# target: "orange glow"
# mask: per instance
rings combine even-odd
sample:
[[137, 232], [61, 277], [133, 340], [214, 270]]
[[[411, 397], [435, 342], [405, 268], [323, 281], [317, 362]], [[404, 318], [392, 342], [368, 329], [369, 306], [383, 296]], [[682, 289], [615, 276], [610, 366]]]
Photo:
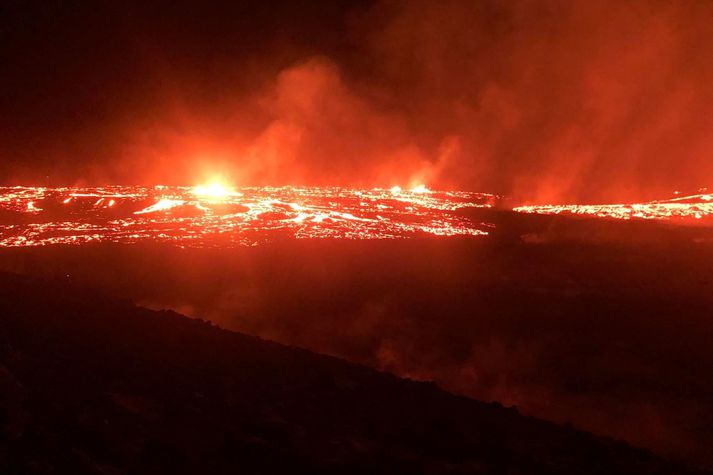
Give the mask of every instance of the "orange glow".
[[220, 181], [214, 181], [209, 183], [198, 185], [192, 188], [191, 193], [196, 196], [204, 199], [217, 201], [226, 199], [232, 196], [239, 196], [240, 194], [231, 187]]
[[[159, 187], [120, 186], [81, 188], [0, 187], [0, 210], [35, 215], [42, 219], [28, 221], [26, 217], [10, 224], [0, 224], [0, 247], [33, 246], [95, 242], [133, 243], [143, 241], [163, 242], [183, 247], [254, 245], [288, 237], [300, 239], [330, 238], [343, 239], [395, 239], [419, 236], [486, 236], [493, 225], [475, 222], [456, 212], [462, 208], [491, 207], [497, 198], [492, 194], [451, 191], [416, 192], [409, 190], [395, 194], [393, 189], [366, 189], [299, 187], [246, 187], [239, 190], [222, 186], [206, 185], [192, 188], [163, 186]], [[47, 212], [36, 205], [40, 203], [66, 203], [69, 198], [78, 205], [71, 210], [63, 211], [54, 206], [47, 206]]]
[[404, 191], [400, 186], [396, 185], [388, 190], [394, 195], [398, 195], [402, 193], [425, 194], [432, 192], [423, 184], [418, 184], [420, 185], [415, 185], [409, 189]]
[[415, 186], [409, 190], [413, 193], [422, 194], [426, 193], [430, 193], [430, 191], [424, 184], [420, 184], [420, 185]]
[[142, 210], [133, 213], [137, 215], [144, 214], [153, 213], [161, 211], [165, 211], [182, 205], [185, 201], [163, 198], [156, 203]]
[[535, 205], [516, 207], [515, 212], [556, 215], [563, 214], [627, 220], [636, 219], [670, 221], [686, 221], [701, 220], [705, 218], [713, 218], [713, 194], [699, 194], [641, 203], [618, 204], [580, 205], [575, 204], [557, 205]]

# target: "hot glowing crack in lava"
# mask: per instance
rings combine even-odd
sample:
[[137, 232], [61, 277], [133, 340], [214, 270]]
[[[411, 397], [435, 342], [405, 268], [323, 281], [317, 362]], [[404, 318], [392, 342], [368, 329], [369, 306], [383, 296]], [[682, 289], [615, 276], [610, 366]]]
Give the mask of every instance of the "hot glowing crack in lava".
[[44, 187], [0, 187], [0, 247], [99, 242], [133, 243], [143, 241], [164, 242], [186, 247], [254, 245], [282, 238], [390, 239], [423, 236], [485, 236], [492, 225], [474, 222], [454, 212], [458, 209], [472, 207], [492, 207], [496, 197], [490, 194], [448, 191], [432, 191], [423, 186], [403, 190], [296, 187], [248, 187], [237, 189], [217, 183], [192, 187], [145, 187], [129, 186], [48, 188]]

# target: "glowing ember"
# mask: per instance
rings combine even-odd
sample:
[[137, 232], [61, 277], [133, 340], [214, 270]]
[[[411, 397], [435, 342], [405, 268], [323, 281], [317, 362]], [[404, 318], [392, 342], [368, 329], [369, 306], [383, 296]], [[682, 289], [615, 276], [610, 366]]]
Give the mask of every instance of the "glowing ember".
[[408, 190], [285, 187], [275, 188], [270, 187], [233, 189], [219, 184], [211, 184], [192, 188], [159, 186], [151, 188], [124, 186], [83, 188], [0, 187], [0, 247], [99, 242], [133, 243], [141, 241], [165, 242], [181, 246], [216, 246], [253, 245], [287, 237], [298, 238], [387, 239], [421, 236], [486, 235], [490, 225], [476, 223], [454, 212], [459, 209], [470, 207], [491, 207], [496, 199], [493, 195], [479, 193], [430, 191], [423, 186]]
[[695, 222], [700, 220], [713, 221], [713, 194], [696, 194], [667, 200], [653, 201], [644, 203], [624, 204], [578, 205], [548, 205], [526, 206], [516, 207], [515, 211], [526, 213], [549, 214], [566, 214], [627, 220], [636, 219], [688, 222]]

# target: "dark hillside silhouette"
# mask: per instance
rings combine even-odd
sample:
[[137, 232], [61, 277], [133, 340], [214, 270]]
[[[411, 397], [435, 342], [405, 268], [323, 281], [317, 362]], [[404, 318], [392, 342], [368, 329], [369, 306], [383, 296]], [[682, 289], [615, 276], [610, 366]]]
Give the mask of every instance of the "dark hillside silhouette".
[[648, 474], [685, 473], [647, 452], [627, 445], [520, 415], [517, 410], [450, 395], [432, 384], [411, 382], [338, 360], [227, 331], [171, 312], [154, 312], [60, 283], [0, 273], [0, 473], [109, 473], [367, 473]]

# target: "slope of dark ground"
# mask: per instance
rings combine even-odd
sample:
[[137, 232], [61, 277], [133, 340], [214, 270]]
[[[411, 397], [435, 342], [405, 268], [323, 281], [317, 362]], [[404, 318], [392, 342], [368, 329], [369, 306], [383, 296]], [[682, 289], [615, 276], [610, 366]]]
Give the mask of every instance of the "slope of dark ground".
[[430, 384], [411, 382], [338, 360], [219, 329], [202, 321], [185, 318], [171, 312], [156, 312], [103, 298], [92, 291], [73, 288], [65, 284], [0, 273], [0, 473], [473, 473], [651, 474], [683, 472], [644, 451], [616, 442], [523, 416], [515, 410], [450, 395]]
[[334, 356], [410, 378], [435, 381], [442, 388], [480, 400], [518, 406], [523, 413], [620, 439], [709, 469], [713, 468], [713, 347], [713, 229], [671, 226], [654, 223], [534, 216], [477, 209], [475, 219], [497, 223], [490, 237], [473, 239], [422, 239], [369, 242], [331, 240], [283, 241], [254, 248], [220, 249], [178, 249], [170, 247], [93, 245], [0, 250], [0, 269], [31, 275], [48, 276], [90, 287], [157, 309], [172, 309], [182, 314], [206, 319], [229, 329]]

